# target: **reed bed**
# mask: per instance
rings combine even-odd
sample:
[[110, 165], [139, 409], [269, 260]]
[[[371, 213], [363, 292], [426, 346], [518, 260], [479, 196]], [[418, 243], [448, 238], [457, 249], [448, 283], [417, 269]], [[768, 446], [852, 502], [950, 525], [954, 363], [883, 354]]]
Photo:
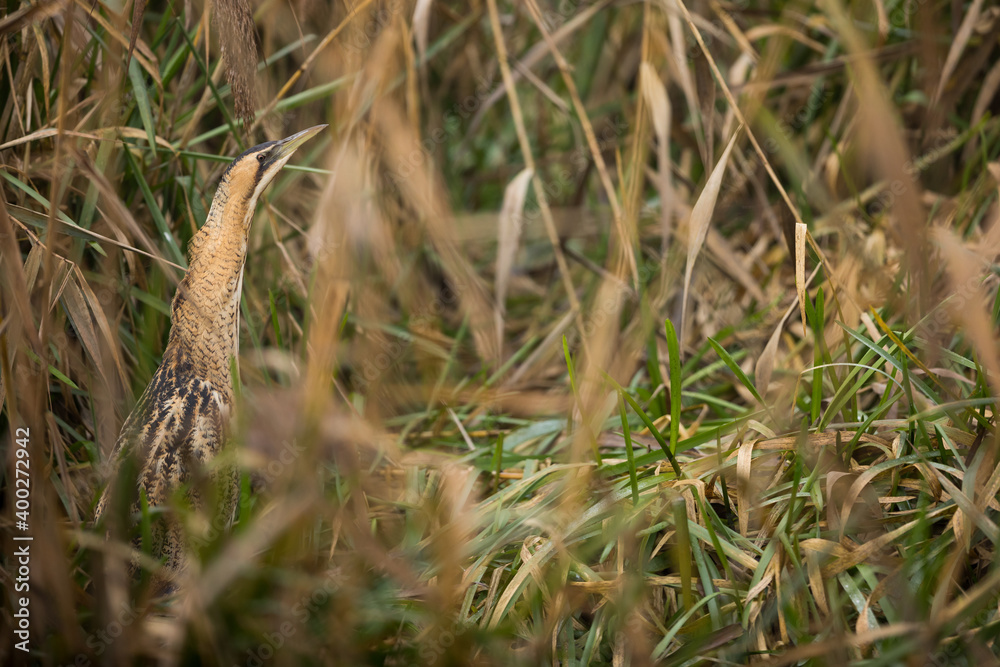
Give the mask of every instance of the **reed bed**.
[[[102, 0], [5, 1], [0, 18], [0, 424], [2, 451], [3, 664], [407, 665], [996, 664], [998, 648], [1000, 455], [994, 411], [1000, 384], [998, 337], [1000, 11], [986, 3], [898, 0], [866, 2], [391, 0], [119, 4]], [[176, 502], [192, 553], [177, 595], [157, 599], [148, 584], [157, 559], [142, 553], [143, 577], [128, 580], [129, 539], [108, 539], [91, 521], [121, 424], [157, 366], [169, 332], [171, 299], [224, 165], [246, 147], [321, 123], [331, 128], [299, 151], [258, 207], [243, 286], [237, 415], [226, 461], [241, 468], [240, 515], [231, 530]], [[18, 461], [30, 461], [30, 510], [18, 503]], [[30, 575], [22, 582], [17, 551], [30, 534]], [[19, 638], [23, 608], [30, 610], [28, 641]]]

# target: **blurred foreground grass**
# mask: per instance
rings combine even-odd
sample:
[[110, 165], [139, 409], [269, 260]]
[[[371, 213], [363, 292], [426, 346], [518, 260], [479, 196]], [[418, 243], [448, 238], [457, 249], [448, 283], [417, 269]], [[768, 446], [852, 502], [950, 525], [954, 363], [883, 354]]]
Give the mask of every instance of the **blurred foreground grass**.
[[[239, 32], [241, 3], [168, 3], [131, 10], [108, 2], [8, 2], [0, 17], [0, 226], [4, 609], [0, 660], [47, 664], [704, 664], [989, 664], [997, 661], [1000, 455], [993, 410], [1000, 387], [998, 258], [1000, 11], [981, 2], [548, 2], [256, 3], [256, 39]], [[187, 242], [204, 219], [221, 169], [242, 148], [323, 122], [332, 129], [298, 153], [258, 210], [244, 282], [239, 415], [231, 451], [244, 473], [239, 519], [230, 534], [179, 506], [195, 554], [182, 594], [166, 606], [123, 575], [127, 544], [93, 532], [90, 519], [119, 426], [160, 360]], [[18, 428], [30, 429], [31, 653], [16, 650], [16, 465]], [[221, 52], [242, 71], [227, 75]]]

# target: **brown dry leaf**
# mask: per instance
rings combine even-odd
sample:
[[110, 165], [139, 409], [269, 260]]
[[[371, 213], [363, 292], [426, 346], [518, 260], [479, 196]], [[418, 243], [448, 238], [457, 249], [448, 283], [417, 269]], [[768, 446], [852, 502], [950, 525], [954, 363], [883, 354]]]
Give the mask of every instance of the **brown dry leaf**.
[[0, 17], [0, 35], [6, 35], [19, 31], [24, 27], [33, 23], [40, 23], [64, 11], [64, 3], [60, 0], [50, 0], [31, 4], [24, 4], [19, 8]]
[[799, 544], [804, 556], [808, 557], [812, 553], [821, 558], [820, 566], [828, 567], [830, 563], [830, 559], [848, 559], [851, 555], [851, 551], [837, 542], [821, 538], [811, 538], [800, 541]]
[[970, 125], [976, 125], [981, 120], [1000, 87], [1000, 61], [997, 61], [988, 72], [984, 78], [981, 87], [974, 104], [972, 116], [970, 120]]
[[[972, 522], [992, 540], [1000, 539], [1000, 527], [982, 511], [977, 507], [976, 503], [957, 487], [939, 470], [933, 469], [934, 474], [944, 489], [960, 510], [952, 520], [952, 526], [956, 531], [956, 541], [961, 543], [964, 549], [969, 550], [972, 530], [968, 523]], [[958, 519], [960, 515], [962, 519]]]
[[44, 246], [40, 243], [32, 245], [24, 264], [24, 275], [29, 295], [34, 286], [45, 250]]
[[737, 494], [739, 530], [740, 534], [746, 536], [749, 531], [750, 508], [753, 502], [752, 495], [751, 473], [752, 453], [757, 440], [752, 440], [742, 444], [737, 455]]
[[807, 569], [810, 590], [813, 594], [814, 598], [821, 613], [825, 615], [830, 613], [825, 590], [825, 581], [821, 574], [821, 570], [815, 553], [805, 553], [804, 558]]
[[[790, 639], [787, 629], [786, 613], [788, 609], [789, 605], [781, 604], [777, 616], [778, 620], [780, 641], [786, 645], [790, 644]], [[782, 588], [782, 576], [775, 577], [775, 589], [774, 593], [776, 598], [787, 600], [791, 603], [794, 592], [783, 593]], [[774, 556], [773, 560], [778, 560], [782, 555], [780, 549]]]
[[496, 595], [504, 572], [504, 568], [495, 568], [492, 573], [486, 599], [483, 608], [480, 624], [481, 628], [487, 628], [487, 622], [491, 616], [492, 610], [496, 599]]
[[[872, 602], [872, 594], [866, 597], [865, 602], [859, 614], [855, 624], [855, 632], [860, 637], [866, 636], [869, 631], [873, 629], [869, 623], [869, 616], [871, 613], [870, 606]], [[870, 643], [861, 643], [860, 646], [866, 649], [870, 647]]]
[[776, 575], [780, 574], [780, 552], [773, 556], [763, 576], [754, 587], [750, 588], [747, 592], [745, 600], [749, 602], [753, 600], [762, 592], [767, 589], [776, 578]]
[[48, 283], [49, 297], [48, 306], [50, 310], [55, 307], [56, 303], [62, 298], [63, 293], [71, 279], [71, 271], [70, 264], [61, 257], [56, 256], [60, 261], [54, 267], [52, 279]]
[[861, 474], [832, 471], [828, 473], [826, 483], [826, 493], [828, 500], [827, 510], [828, 524], [831, 530], [838, 530], [841, 537], [848, 533], [860, 535], [864, 541], [877, 536], [883, 514], [877, 493], [869, 484], [880, 471], [873, 467]]
[[683, 332], [686, 319], [686, 310], [691, 279], [694, 263], [706, 238], [730, 154], [741, 129], [739, 127], [734, 134], [711, 174], [690, 215], [688, 229], [688, 245], [682, 301], [681, 333]]
[[[997, 465], [993, 470], [989, 478], [981, 484], [977, 483], [976, 496], [977, 500], [976, 504], [979, 509], [984, 512], [989, 508], [996, 511], [997, 507], [997, 494], [1000, 493], [1000, 465]], [[983, 479], [981, 474], [978, 479]]]
[[496, 264], [495, 293], [496, 300], [495, 311], [498, 350], [502, 350], [506, 298], [511, 274], [523, 224], [523, 209], [529, 185], [534, 173], [533, 169], [525, 168], [509, 183], [505, 191], [504, 198], [498, 222], [498, 247]]

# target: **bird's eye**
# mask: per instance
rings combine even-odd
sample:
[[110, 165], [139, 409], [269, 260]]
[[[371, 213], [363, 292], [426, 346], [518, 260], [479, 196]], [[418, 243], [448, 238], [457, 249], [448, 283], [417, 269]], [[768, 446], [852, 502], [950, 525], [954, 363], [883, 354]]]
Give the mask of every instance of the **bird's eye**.
[[257, 155], [257, 160], [262, 163], [264, 162], [265, 158], [265, 154], [261, 153]]

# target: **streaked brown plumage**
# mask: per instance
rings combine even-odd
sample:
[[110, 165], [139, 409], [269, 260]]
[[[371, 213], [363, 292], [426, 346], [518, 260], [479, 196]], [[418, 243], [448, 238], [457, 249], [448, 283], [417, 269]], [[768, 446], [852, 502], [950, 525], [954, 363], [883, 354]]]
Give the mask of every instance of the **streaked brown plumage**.
[[[125, 456], [134, 456], [140, 471], [134, 493], [130, 494], [131, 516], [139, 511], [138, 490], [144, 490], [150, 508], [166, 505], [177, 486], [189, 483], [188, 496], [193, 508], [206, 510], [197, 480], [207, 477], [224, 494], [219, 503], [225, 522], [232, 522], [238, 496], [238, 474], [234, 467], [223, 470], [209, 464], [226, 444], [234, 395], [231, 362], [238, 357], [240, 295], [249, 234], [258, 197], [301, 144], [326, 127], [320, 124], [279, 141], [257, 145], [237, 157], [222, 176], [206, 222], [189, 244], [189, 267], [173, 298], [170, 336], [159, 367], [124, 425], [111, 457], [115, 474]], [[176, 572], [184, 563], [184, 547], [178, 522], [168, 515], [165, 526], [155, 521], [153, 533], [153, 553], [166, 558], [166, 566]], [[95, 522], [102, 519], [112, 496], [112, 483], [106, 487], [95, 510]]]

